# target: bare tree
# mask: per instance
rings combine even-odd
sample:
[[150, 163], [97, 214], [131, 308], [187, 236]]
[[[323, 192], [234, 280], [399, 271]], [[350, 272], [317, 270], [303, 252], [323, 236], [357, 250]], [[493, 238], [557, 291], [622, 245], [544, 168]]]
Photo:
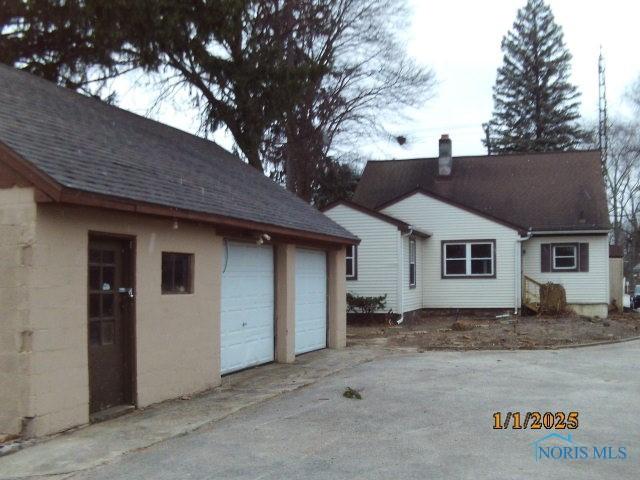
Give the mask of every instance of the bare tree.
[[[640, 123], [636, 121], [625, 121], [621, 119], [615, 119], [609, 124], [608, 135], [608, 153], [606, 161], [602, 166], [603, 174], [608, 198], [609, 214], [612, 225], [612, 234], [611, 239], [614, 244], [623, 246], [625, 257], [625, 274], [630, 275], [633, 268], [640, 258]], [[591, 148], [598, 148], [597, 142], [593, 140], [597, 137], [595, 128], [591, 128], [591, 139], [585, 146]]]
[[632, 106], [634, 106], [638, 115], [640, 115], [640, 75], [631, 87], [628, 92], [627, 97]]
[[409, 18], [403, 0], [207, 0], [192, 1], [152, 0], [143, 2], [90, 0], [0, 0], [0, 25], [0, 60], [80, 91], [130, 69], [140, 69], [158, 79], [161, 99], [180, 89], [188, 92], [206, 132], [227, 128], [247, 162], [282, 181], [287, 178], [290, 189], [310, 200], [314, 176], [323, 168], [339, 141], [375, 132], [381, 125], [380, 118], [389, 112], [420, 103], [431, 84], [432, 74], [411, 62], [398, 39], [398, 28], [405, 28]]
[[306, 200], [311, 200], [318, 174], [326, 168], [327, 162], [336, 161], [354, 151], [354, 145], [363, 139], [386, 135], [382, 121], [411, 107], [421, 106], [433, 90], [434, 76], [430, 70], [415, 64], [408, 56], [397, 33], [406, 30], [409, 17], [404, 0], [313, 0], [318, 10], [323, 12], [322, 19], [313, 18], [314, 27], [298, 30], [302, 34], [289, 37], [284, 49], [291, 64], [307, 63], [315, 66], [299, 98], [285, 109], [284, 121], [271, 130], [267, 143], [269, 149], [266, 156], [271, 162], [275, 171], [286, 178], [287, 187]]
[[618, 122], [614, 122], [610, 126], [607, 164], [604, 166], [605, 180], [609, 196], [609, 203], [610, 215], [613, 225], [613, 239], [615, 244], [621, 244], [625, 236], [625, 224], [635, 223], [638, 210], [637, 198], [640, 192], [640, 142], [638, 125]]

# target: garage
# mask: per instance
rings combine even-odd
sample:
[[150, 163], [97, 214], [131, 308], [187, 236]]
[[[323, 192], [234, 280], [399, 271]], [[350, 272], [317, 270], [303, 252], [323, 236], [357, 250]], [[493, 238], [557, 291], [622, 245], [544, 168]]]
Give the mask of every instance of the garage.
[[222, 267], [221, 326], [221, 374], [228, 373], [274, 360], [274, 256], [272, 246], [230, 241], [225, 241], [225, 256]]
[[327, 311], [326, 303], [327, 295], [326, 255], [324, 251], [297, 248], [296, 252], [295, 271], [295, 353], [299, 354], [321, 349], [326, 347]]

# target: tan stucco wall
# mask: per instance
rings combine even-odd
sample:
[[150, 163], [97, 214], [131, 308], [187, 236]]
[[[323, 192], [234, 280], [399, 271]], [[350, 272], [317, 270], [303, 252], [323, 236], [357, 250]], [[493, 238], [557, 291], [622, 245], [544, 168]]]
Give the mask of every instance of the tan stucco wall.
[[276, 361], [280, 363], [293, 363], [295, 360], [295, 261], [296, 247], [292, 244], [282, 244], [276, 246], [276, 267], [275, 271], [276, 277], [276, 352], [275, 350]]
[[[32, 294], [30, 318], [33, 330], [32, 379], [31, 397], [32, 435], [41, 435], [88, 422], [88, 366], [86, 321], [87, 315], [87, 251], [90, 231], [136, 236], [136, 376], [139, 407], [185, 394], [203, 390], [219, 384], [219, 317], [221, 240], [212, 228], [180, 222], [178, 229], [172, 229], [172, 220], [94, 209], [46, 204], [38, 206], [31, 286]], [[162, 250], [195, 254], [194, 291], [193, 295], [161, 295], [161, 256]]]
[[28, 188], [0, 189], [0, 377], [0, 434], [18, 435], [22, 428], [22, 418], [27, 416], [29, 396], [28, 378], [31, 343], [28, 314], [29, 310], [29, 275], [32, 249], [35, 233], [36, 207], [33, 190]]
[[[89, 422], [89, 401], [87, 335], [87, 265], [89, 232], [97, 232], [133, 236], [136, 240], [136, 385], [138, 407], [207, 389], [220, 384], [220, 313], [222, 240], [211, 226], [182, 222], [174, 229], [172, 220], [93, 208], [34, 203], [32, 189], [0, 190], [0, 293], [2, 320], [0, 326], [0, 432], [39, 436], [63, 430]], [[295, 244], [276, 245], [277, 361], [295, 362]], [[346, 344], [345, 251], [328, 250], [328, 347], [343, 348]], [[194, 293], [190, 295], [161, 295], [161, 255], [163, 251], [195, 253]]]
[[328, 348], [339, 349], [346, 347], [346, 262], [345, 258], [346, 250], [344, 247], [337, 250], [330, 250], [328, 256]]

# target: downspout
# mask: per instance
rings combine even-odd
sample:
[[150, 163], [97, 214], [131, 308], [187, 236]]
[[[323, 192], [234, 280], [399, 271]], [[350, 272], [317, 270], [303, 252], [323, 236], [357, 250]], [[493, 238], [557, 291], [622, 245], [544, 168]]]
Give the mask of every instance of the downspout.
[[400, 316], [397, 322], [399, 324], [403, 323], [404, 317], [404, 304], [403, 300], [404, 284], [404, 257], [403, 253], [404, 247], [404, 243], [403, 239], [412, 235], [413, 231], [413, 227], [409, 225], [408, 230], [406, 234], [401, 233], [400, 237], [399, 256], [400, 257], [399, 268], [400, 276], [398, 284], [398, 308]]
[[518, 303], [519, 293], [521, 289], [522, 269], [522, 243], [532, 238], [532, 232], [530, 227], [526, 236], [516, 239], [514, 257], [514, 267], [515, 271], [514, 276], [514, 314], [517, 315], [519, 306]]

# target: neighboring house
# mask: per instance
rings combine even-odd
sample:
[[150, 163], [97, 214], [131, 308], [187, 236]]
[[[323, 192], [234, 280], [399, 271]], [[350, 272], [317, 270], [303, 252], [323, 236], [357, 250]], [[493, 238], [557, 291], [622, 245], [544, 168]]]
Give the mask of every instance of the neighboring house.
[[[326, 207], [325, 213], [361, 239], [361, 243], [347, 250], [347, 291], [360, 296], [387, 295], [387, 308], [404, 314], [422, 309], [520, 309], [524, 301], [536, 309], [538, 283], [555, 282], [564, 285], [569, 305], [578, 313], [606, 317], [609, 298], [608, 217], [606, 196], [598, 151], [451, 157], [451, 139], [444, 135], [440, 141], [440, 156], [436, 158], [368, 162], [351, 202], [341, 201]], [[529, 292], [523, 300], [522, 290]]]
[[351, 233], [214, 143], [108, 105], [5, 66], [0, 66], [0, 406], [0, 434], [43, 435], [90, 422], [90, 415], [143, 406], [220, 385], [222, 374], [270, 361], [293, 362], [296, 354], [327, 347], [345, 347], [345, 247], [359, 241]]

